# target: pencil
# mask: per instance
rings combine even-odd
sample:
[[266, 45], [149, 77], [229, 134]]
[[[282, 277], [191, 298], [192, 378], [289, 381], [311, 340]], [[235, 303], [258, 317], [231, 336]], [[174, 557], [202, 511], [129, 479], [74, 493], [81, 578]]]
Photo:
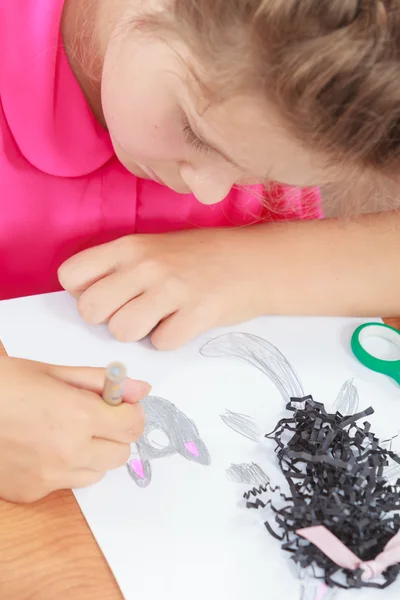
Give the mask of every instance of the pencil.
[[106, 403], [112, 406], [117, 406], [122, 403], [124, 394], [124, 384], [126, 377], [126, 368], [122, 363], [114, 362], [107, 367], [106, 371], [105, 380], [102, 397]]

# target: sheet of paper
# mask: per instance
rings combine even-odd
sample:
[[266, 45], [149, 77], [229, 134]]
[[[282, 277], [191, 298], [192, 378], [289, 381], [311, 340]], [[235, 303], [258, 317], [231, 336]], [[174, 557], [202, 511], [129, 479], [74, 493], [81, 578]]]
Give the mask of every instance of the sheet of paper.
[[[256, 511], [247, 510], [242, 502], [243, 485], [237, 482], [242, 476], [259, 477], [259, 471], [246, 471], [243, 465], [257, 464], [273, 481], [281, 476], [275, 462], [272, 442], [257, 443], [252, 439], [258, 432], [248, 428], [243, 435], [242, 415], [250, 415], [262, 434], [270, 431], [285, 413], [285, 389], [298, 387], [331, 409], [343, 384], [351, 379], [358, 390], [360, 410], [372, 405], [376, 412], [371, 418], [373, 432], [383, 439], [397, 434], [400, 427], [400, 396], [398, 386], [386, 377], [368, 371], [356, 361], [350, 350], [350, 336], [362, 319], [335, 319], [263, 318], [237, 327], [210, 332], [178, 352], [156, 352], [148, 342], [124, 345], [112, 340], [105, 327], [88, 327], [79, 318], [73, 300], [63, 293], [0, 303], [0, 337], [10, 355], [61, 364], [103, 366], [116, 359], [125, 363], [130, 376], [153, 383], [152, 395], [159, 399], [148, 401], [150, 428], [138, 447], [133, 446], [130, 465], [109, 473], [99, 485], [74, 492], [84, 515], [106, 557], [127, 600], [203, 600], [207, 598], [238, 600], [250, 598], [301, 600], [301, 589], [298, 577], [287, 554], [280, 549], [280, 544], [266, 533]], [[277, 385], [260, 362], [253, 364], [258, 351], [242, 334], [255, 335], [270, 343], [285, 356], [293, 371], [279, 376]], [[350, 592], [352, 600], [394, 599], [400, 594], [400, 580], [386, 591], [366, 590]], [[347, 598], [346, 592], [340, 592], [335, 598]]]

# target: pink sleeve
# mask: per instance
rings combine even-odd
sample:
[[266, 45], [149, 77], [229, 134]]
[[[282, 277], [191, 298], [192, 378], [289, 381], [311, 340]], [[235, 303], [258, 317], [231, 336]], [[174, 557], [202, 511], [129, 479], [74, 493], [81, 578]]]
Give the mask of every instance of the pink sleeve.
[[266, 222], [275, 221], [306, 220], [319, 219], [323, 217], [321, 197], [319, 188], [313, 187], [303, 188], [299, 188], [287, 186], [281, 184], [271, 183], [269, 187], [264, 189], [263, 204], [261, 219]]

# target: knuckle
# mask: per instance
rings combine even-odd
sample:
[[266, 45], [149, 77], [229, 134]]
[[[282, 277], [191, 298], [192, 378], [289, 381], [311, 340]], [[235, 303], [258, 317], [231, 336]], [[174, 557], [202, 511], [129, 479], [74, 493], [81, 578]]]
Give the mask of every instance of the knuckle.
[[214, 321], [217, 317], [219, 313], [219, 305], [215, 300], [206, 298], [203, 302], [193, 303], [190, 308], [191, 316], [194, 320], [198, 320], [206, 324]]
[[165, 294], [173, 298], [177, 299], [181, 302], [186, 300], [188, 296], [188, 285], [187, 281], [183, 278], [179, 276], [169, 273], [167, 277], [166, 276], [163, 285]]
[[158, 281], [162, 280], [167, 276], [168, 272], [166, 268], [165, 264], [155, 258], [149, 257], [144, 259], [141, 265], [141, 269], [147, 273], [152, 281]]
[[84, 444], [82, 443], [86, 436], [82, 434], [81, 426], [76, 419], [68, 429], [69, 430], [62, 433], [58, 438], [54, 445], [54, 450], [52, 454], [51, 465], [59, 471], [68, 471], [79, 467], [84, 458]]
[[71, 421], [70, 425], [73, 429], [75, 433], [75, 439], [77, 439], [77, 435], [84, 436], [88, 437], [91, 433], [92, 417], [89, 413], [89, 411], [84, 407], [87, 402], [87, 397], [82, 398], [82, 403], [75, 406], [75, 410], [71, 416]]
[[134, 236], [130, 235], [125, 236], [121, 237], [114, 241], [115, 248], [118, 253], [127, 254], [125, 253], [131, 254], [138, 241], [134, 239]]

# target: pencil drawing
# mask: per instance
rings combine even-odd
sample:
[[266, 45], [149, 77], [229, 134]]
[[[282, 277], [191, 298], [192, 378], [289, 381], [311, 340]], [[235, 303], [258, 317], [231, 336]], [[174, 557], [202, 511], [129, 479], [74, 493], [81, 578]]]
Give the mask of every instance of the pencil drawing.
[[189, 418], [172, 403], [160, 397], [150, 396], [142, 401], [146, 417], [144, 432], [140, 439], [132, 447], [132, 454], [126, 466], [130, 476], [139, 487], [144, 488], [150, 484], [152, 479], [152, 472], [151, 461], [173, 455], [178, 454], [190, 461], [208, 467], [211, 463], [211, 458], [206, 446], [200, 437], [197, 427]]
[[231, 429], [243, 436], [255, 442], [259, 442], [261, 438], [261, 434], [258, 426], [256, 422], [252, 417], [238, 413], [227, 410], [223, 415], [220, 415], [223, 422]]
[[[388, 465], [385, 469], [385, 477], [389, 482], [390, 484], [395, 485], [400, 477], [400, 465], [396, 461], [389, 457]], [[398, 448], [400, 435], [399, 433], [386, 440], [381, 443], [382, 447], [388, 450], [396, 452], [397, 454], [399, 453]]]
[[301, 582], [300, 589], [300, 600], [333, 600], [337, 593], [337, 589], [330, 588], [318, 579], [317, 580], [311, 568], [301, 568], [300, 570], [299, 577]]
[[[262, 338], [252, 334], [242, 333], [229, 333], [215, 338], [204, 344], [200, 351], [203, 356], [212, 358], [235, 357], [245, 361], [264, 373], [274, 384], [280, 393], [285, 405], [289, 404], [291, 399], [303, 399], [306, 395], [299, 379], [293, 368], [283, 354], [274, 346]], [[252, 463], [232, 464], [226, 473], [229, 480], [236, 483], [245, 483], [253, 486], [253, 490], [257, 488], [265, 493], [264, 501], [257, 500], [263, 508], [264, 523], [265, 527], [274, 512], [271, 508], [272, 504], [272, 495], [277, 494], [278, 487], [273, 487], [268, 476], [259, 465]], [[298, 574], [300, 581], [300, 600], [333, 600], [337, 593], [336, 589], [331, 589], [321, 581], [313, 571], [302, 567]], [[256, 442], [261, 441], [256, 421], [248, 416], [228, 411], [221, 417], [224, 423], [239, 434], [249, 438]], [[359, 405], [359, 398], [358, 391], [352, 380], [348, 380], [343, 385], [335, 401], [335, 409], [344, 416], [349, 416], [357, 412]], [[305, 403], [298, 402], [298, 408], [304, 408]], [[396, 466], [392, 466], [393, 476], [396, 472]], [[249, 497], [250, 492], [244, 496]]]
[[303, 398], [305, 395], [303, 391], [302, 386], [294, 370], [282, 353], [273, 345], [262, 338], [256, 335], [238, 332], [225, 334], [210, 340], [201, 347], [200, 352], [204, 357], [236, 357], [249, 363], [266, 375], [275, 385], [278, 389], [285, 403], [289, 403], [291, 398]]
[[260, 466], [254, 463], [249, 463], [247, 464], [232, 464], [226, 473], [229, 480], [235, 483], [242, 483], [257, 486], [265, 484], [269, 482], [269, 478], [268, 477]]
[[312, 569], [304, 567], [297, 566], [297, 570], [300, 583], [300, 596], [299, 600], [320, 600], [317, 595], [320, 582], [317, 582], [313, 576]]
[[334, 409], [344, 416], [356, 414], [358, 410], [359, 404], [359, 396], [358, 391], [353, 382], [353, 380], [347, 380], [343, 385], [338, 395], [334, 404]]
[[396, 484], [396, 483], [400, 477], [400, 465], [394, 461], [390, 459], [388, 467], [385, 470], [385, 477], [392, 485]]

